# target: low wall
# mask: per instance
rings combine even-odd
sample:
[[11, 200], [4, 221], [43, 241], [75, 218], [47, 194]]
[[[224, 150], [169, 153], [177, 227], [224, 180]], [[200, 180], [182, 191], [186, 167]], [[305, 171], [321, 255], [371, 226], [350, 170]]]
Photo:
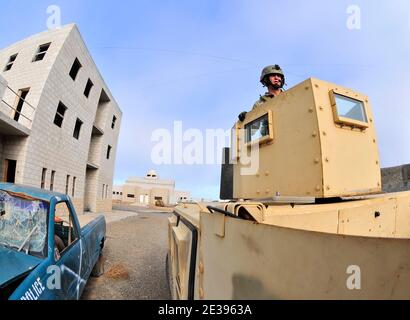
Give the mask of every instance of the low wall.
[[399, 166], [394, 167], [384, 168], [381, 169], [382, 179], [382, 188], [384, 192], [394, 192], [405, 191], [410, 190], [410, 164]]

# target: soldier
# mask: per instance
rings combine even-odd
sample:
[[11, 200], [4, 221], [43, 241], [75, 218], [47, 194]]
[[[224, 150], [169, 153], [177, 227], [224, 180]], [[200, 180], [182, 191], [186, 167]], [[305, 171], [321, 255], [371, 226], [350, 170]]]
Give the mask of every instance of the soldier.
[[[267, 92], [262, 96], [260, 96], [259, 100], [254, 104], [252, 110], [253, 110], [264, 103], [274, 98], [280, 94], [283, 90], [283, 86], [285, 85], [285, 77], [284, 73], [278, 64], [274, 65], [268, 66], [263, 69], [261, 74], [260, 81], [263, 85], [268, 88], [268, 92]], [[239, 121], [244, 121], [246, 116], [247, 112], [242, 112], [239, 116]]]

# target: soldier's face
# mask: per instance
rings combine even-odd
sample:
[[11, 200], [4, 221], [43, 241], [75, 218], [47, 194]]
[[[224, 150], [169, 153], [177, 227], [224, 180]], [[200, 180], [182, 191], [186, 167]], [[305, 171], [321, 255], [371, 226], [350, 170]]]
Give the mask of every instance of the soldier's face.
[[271, 74], [273, 75], [269, 75], [269, 79], [271, 84], [275, 87], [280, 87], [282, 84], [282, 77], [280, 75], [276, 74]]

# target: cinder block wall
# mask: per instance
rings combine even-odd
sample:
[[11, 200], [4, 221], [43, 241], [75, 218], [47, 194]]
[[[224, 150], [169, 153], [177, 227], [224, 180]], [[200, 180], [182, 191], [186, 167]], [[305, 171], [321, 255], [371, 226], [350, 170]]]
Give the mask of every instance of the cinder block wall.
[[7, 85], [7, 83], [5, 79], [0, 75], [0, 104], [1, 102], [1, 101], [4, 95]]
[[386, 168], [382, 168], [381, 172], [382, 176], [382, 187], [384, 192], [396, 192], [410, 190], [410, 164], [405, 165]]
[[[50, 190], [51, 172], [55, 171], [53, 191], [65, 193], [67, 176], [69, 174], [68, 192], [78, 212], [83, 212], [84, 208], [96, 212], [111, 211], [113, 174], [117, 144], [121, 122], [122, 113], [101, 76], [78, 30], [75, 25], [68, 25], [58, 30], [42, 32], [0, 51], [0, 64], [5, 64], [11, 55], [19, 53], [11, 70], [1, 72], [11, 87], [17, 91], [23, 88], [31, 88], [26, 98], [35, 108], [34, 112], [25, 105], [22, 112], [33, 120], [26, 125], [31, 129], [30, 136], [25, 138], [8, 136], [1, 139], [0, 160], [8, 159], [17, 160], [16, 183], [40, 187], [43, 167], [47, 169], [45, 180], [45, 189]], [[93, 126], [96, 121], [104, 132], [100, 139], [98, 149], [91, 145]], [[54, 124], [54, 118], [60, 101], [67, 107], [61, 128]], [[38, 46], [47, 43], [51, 43], [43, 61], [32, 62]], [[94, 179], [90, 180], [86, 174], [87, 163], [94, 159], [98, 166]], [[74, 81], [68, 74], [76, 57], [82, 66]], [[100, 97], [103, 92], [109, 100], [102, 113], [98, 113]], [[72, 137], [77, 118], [83, 122], [78, 139]], [[16, 97], [6, 90], [4, 97], [11, 106], [15, 103]], [[84, 96], [84, 90], [89, 78], [94, 84], [88, 97]], [[110, 159], [106, 157], [108, 144], [112, 147]], [[111, 127], [113, 115], [117, 119], [115, 127]], [[76, 177], [74, 186], [73, 177]]]

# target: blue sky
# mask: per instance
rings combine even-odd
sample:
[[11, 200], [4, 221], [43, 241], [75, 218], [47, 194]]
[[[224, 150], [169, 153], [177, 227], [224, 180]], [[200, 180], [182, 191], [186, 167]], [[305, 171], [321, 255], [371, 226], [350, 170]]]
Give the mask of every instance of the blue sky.
[[[175, 179], [177, 188], [190, 190], [195, 198], [218, 198], [220, 165], [154, 165], [151, 160], [151, 133], [158, 128], [172, 129], [174, 121], [182, 121], [184, 129], [230, 129], [239, 112], [249, 109], [264, 90], [258, 81], [260, 70], [266, 65], [279, 63], [287, 75], [288, 88], [312, 76], [353, 88], [370, 96], [377, 128], [382, 167], [410, 163], [410, 114], [408, 90], [410, 86], [410, 1], [295, 1], [242, 1], [238, 0], [212, 1], [85, 1], [1, 0], [3, 14], [0, 24], [0, 48], [5, 47], [28, 36], [46, 30], [47, 6], [55, 4], [61, 8], [62, 24], [76, 22], [95, 61], [124, 114], [116, 160], [115, 183], [121, 183], [129, 176], [140, 176], [150, 169], [156, 169], [161, 177]], [[346, 25], [349, 15], [346, 8], [353, 4], [361, 8], [361, 30], [349, 30]]]

